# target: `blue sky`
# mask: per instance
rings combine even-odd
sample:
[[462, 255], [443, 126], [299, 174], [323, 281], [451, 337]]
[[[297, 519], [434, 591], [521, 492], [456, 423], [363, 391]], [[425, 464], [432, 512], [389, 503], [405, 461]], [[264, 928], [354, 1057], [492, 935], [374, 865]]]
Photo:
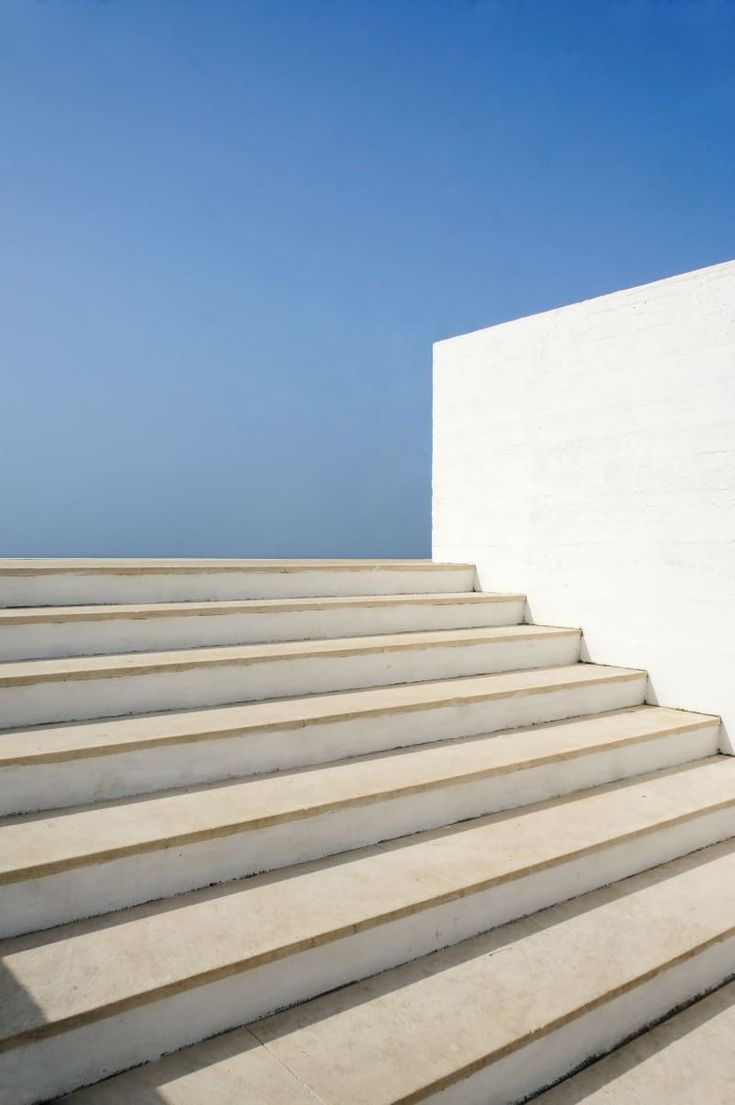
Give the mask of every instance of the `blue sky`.
[[724, 260], [735, 255], [735, 3], [725, 0], [4, 0], [0, 6], [0, 555], [422, 556], [430, 553], [431, 342], [443, 337]]

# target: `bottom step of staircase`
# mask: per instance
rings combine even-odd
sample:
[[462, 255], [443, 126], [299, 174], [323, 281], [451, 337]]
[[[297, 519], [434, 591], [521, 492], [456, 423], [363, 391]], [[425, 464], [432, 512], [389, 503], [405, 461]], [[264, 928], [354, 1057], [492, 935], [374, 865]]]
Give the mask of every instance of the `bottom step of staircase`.
[[[195, 1105], [212, 1102], [224, 1105], [394, 1105], [425, 1101], [443, 1105], [515, 1105], [576, 1069], [592, 1055], [604, 1054], [674, 1009], [718, 985], [729, 975], [735, 949], [732, 902], [735, 882], [735, 843], [713, 846], [330, 993], [66, 1097], [66, 1105]], [[675, 1098], [664, 1091], [650, 1102], [725, 1102], [733, 1099], [709, 1097], [699, 1084], [693, 1096]], [[633, 1093], [608, 1100], [629, 1105], [639, 1101]], [[561, 1097], [544, 1104], [566, 1105], [586, 1098]]]

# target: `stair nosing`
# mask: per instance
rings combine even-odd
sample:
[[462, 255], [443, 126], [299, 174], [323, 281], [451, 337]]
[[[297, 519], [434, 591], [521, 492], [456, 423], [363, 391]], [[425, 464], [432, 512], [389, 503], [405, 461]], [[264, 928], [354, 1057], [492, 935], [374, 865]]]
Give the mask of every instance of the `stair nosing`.
[[[111, 679], [188, 671], [192, 669], [221, 666], [250, 666], [260, 663], [275, 663], [318, 658], [330, 659], [356, 655], [442, 648], [468, 648], [517, 640], [537, 640], [559, 637], [581, 636], [581, 629], [572, 627], [551, 627], [520, 624], [515, 626], [485, 627], [466, 629], [417, 631], [361, 637], [324, 639], [268, 644], [209, 646], [198, 648], [147, 652], [2, 662], [0, 666], [0, 689], [49, 683]], [[24, 674], [8, 675], [2, 670], [11, 667], [36, 668]], [[162, 659], [172, 652], [181, 656], [175, 660]], [[477, 633], [474, 637], [459, 637], [460, 634]], [[130, 662], [120, 666], [121, 657]], [[247, 649], [253, 654], [241, 655]], [[91, 661], [93, 666], [81, 667]]]
[[[732, 1019], [735, 993], [735, 973], [698, 994], [688, 997], [683, 1004], [678, 1004], [643, 1029], [636, 1031], [610, 1050], [590, 1057], [582, 1066], [578, 1066], [543, 1090], [537, 1097], [541, 1105], [569, 1105], [601, 1102], [607, 1086], [613, 1086], [614, 1101], [621, 1102], [617, 1089], [627, 1084], [634, 1089], [642, 1074], [644, 1082], [648, 1080], [649, 1072], [653, 1072], [654, 1085], [659, 1088], [660, 1062], [669, 1048], [674, 1056], [683, 1044], [684, 1054], [693, 1039], [697, 1041], [697, 1051], [702, 1055], [710, 1055], [700, 1051], [700, 1033], [708, 1034], [710, 1020], [716, 1021], [722, 1016]], [[688, 1089], [696, 1084], [691, 1080], [691, 1069], [688, 1064], [684, 1071], [679, 1067], [685, 1077], [684, 1088]], [[724, 1097], [706, 1097], [707, 1102], [719, 1101], [723, 1105]], [[670, 1100], [659, 1093], [658, 1101]], [[570, 1089], [575, 1099], [567, 1095]], [[584, 1095], [576, 1097], [578, 1091]]]
[[280, 613], [360, 608], [389, 608], [393, 606], [409, 606], [494, 605], [513, 602], [525, 602], [526, 595], [516, 593], [485, 592], [430, 592], [413, 594], [385, 595], [321, 596], [310, 598], [295, 598], [200, 600], [156, 603], [115, 603], [86, 605], [0, 608], [0, 629], [4, 626], [115, 620], [153, 620], [159, 618], [226, 616], [232, 614]]
[[[358, 1021], [358, 1038], [374, 1038], [369, 1026], [376, 1025], [382, 1039], [397, 1015], [409, 1027], [416, 1023], [410, 1012], [426, 1001], [426, 988], [456, 969], [460, 992], [472, 994], [472, 979], [463, 974], [467, 965], [486, 965], [495, 952], [534, 940], [561, 927], [563, 944], [585, 918], [600, 908], [604, 911], [601, 930], [607, 934], [625, 931], [630, 939], [644, 935], [643, 919], [648, 910], [625, 909], [629, 895], [656, 893], [656, 883], [644, 882], [647, 872], [622, 879], [621, 893], [611, 899], [608, 887], [587, 892], [578, 899], [580, 907], [570, 914], [567, 903], [545, 908], [533, 917], [519, 918], [496, 930], [497, 938], [483, 933], [460, 942], [454, 957], [450, 947], [421, 955], [418, 960], [390, 967], [386, 973], [349, 983], [335, 993], [320, 994], [262, 1019], [248, 1019], [220, 1034], [193, 1041], [184, 1048], [184, 1068], [169, 1051], [142, 1064], [140, 1086], [144, 1094], [169, 1082], [172, 1072], [187, 1084], [190, 1073], [196, 1081], [206, 1071], [217, 1071], [219, 1060], [230, 1073], [255, 1040], [263, 1057], [295, 1079], [310, 1101], [344, 1100], [337, 1085], [319, 1080], [319, 1068], [301, 1065], [298, 1051], [308, 1056], [313, 1048], [327, 1066], [335, 1046], [355, 1032], [349, 1021], [353, 1008], [373, 1008], [372, 1022]], [[472, 1059], [472, 1051], [448, 1056], [444, 1072], [440, 1068], [430, 1072], [419, 1066], [411, 1080], [390, 1089], [391, 1102], [420, 1102], [476, 1071], [486, 1069], [499, 1059], [551, 1033], [622, 994], [629, 992], [733, 936], [724, 926], [714, 933], [695, 928], [684, 946], [673, 946], [646, 962], [622, 961], [623, 973], [616, 977], [595, 977], [592, 988], [573, 997], [566, 1010], [548, 1011], [553, 1015], [513, 1024], [515, 1035], [506, 1041], [476, 1041], [478, 1054]], [[111, 1079], [112, 1086], [124, 1092], [113, 1100], [134, 1100], [140, 1071], [125, 1069]], [[351, 1069], [372, 1074], [369, 1049], [354, 1057]], [[692, 872], [675, 859], [664, 865], [676, 879]], [[525, 975], [526, 989], [533, 993], [534, 971], [522, 959], [517, 966]], [[285, 1038], [294, 1032], [297, 1050], [284, 1054], [278, 1047], [278, 1039]], [[708, 849], [707, 863], [728, 859], [721, 844]], [[217, 1074], [212, 1082], [208, 1074], [203, 1088], [210, 1100], [217, 1094]], [[310, 1037], [311, 1027], [341, 1025], [336, 1034], [328, 1027], [325, 1033]], [[403, 1047], [388, 1061], [393, 1070], [403, 1064]], [[88, 1103], [92, 1099], [84, 1089], [69, 1100]], [[530, 964], [548, 955], [553, 950], [546, 945]], [[404, 993], [407, 1000], [398, 1008], [392, 997]], [[438, 996], [429, 988], [429, 997], [441, 1006], [441, 986]], [[532, 1089], [534, 1100], [537, 1093], [546, 1101], [544, 1086]], [[416, 1029], [436, 1029], [436, 1024], [425, 1026], [419, 1019]], [[482, 974], [486, 990], [493, 981]], [[410, 1036], [401, 1039], [404, 1048], [410, 1044]], [[347, 1019], [347, 1037], [343, 1029], [343, 1014]], [[705, 991], [711, 991], [717, 984], [708, 983]], [[469, 954], [461, 956], [463, 944]]]
[[321, 559], [213, 559], [183, 558], [136, 558], [49, 558], [48, 564], [41, 558], [30, 558], [24, 563], [22, 558], [0, 559], [0, 576], [30, 576], [58, 574], [76, 574], [105, 573], [111, 575], [176, 574], [235, 572], [289, 574], [304, 571], [453, 571], [475, 571], [475, 564], [463, 563], [435, 562], [429, 559], [406, 560], [396, 559], [377, 560]]
[[[125, 717], [100, 718], [68, 723], [50, 723], [28, 727], [21, 726], [0, 731], [0, 767], [25, 766], [36, 763], [63, 762], [164, 746], [195, 743], [206, 740], [233, 739], [246, 736], [251, 732], [305, 729], [316, 725], [448, 707], [465, 703], [475, 703], [521, 697], [617, 682], [633, 682], [648, 678], [646, 671], [580, 663], [551, 668], [526, 669], [516, 672], [495, 673], [500, 678], [515, 674], [523, 676], [547, 674], [554, 671], [599, 668], [600, 674], [590, 678], [548, 682], [522, 688], [490, 690], [475, 693], [459, 694], [397, 705], [360, 707], [304, 717], [286, 718], [274, 721], [239, 722], [226, 729], [215, 729], [139, 739], [115, 744], [107, 743], [54, 752], [24, 753], [16, 758], [2, 755], [2, 737], [11, 737], [30, 732], [41, 733], [45, 730], [63, 728], [67, 730], [95, 724], [128, 724], [132, 721], [187, 717], [224, 710], [234, 711], [263, 706], [261, 701], [142, 714]], [[301, 701], [312, 703], [315, 699], [339, 702], [344, 695], [395, 691], [396, 687], [390, 685], [273, 700], [286, 705]], [[439, 683], [494, 678], [492, 675], [454, 677], [456, 679], [423, 681], [412, 685], [418, 687]]]
[[[435, 892], [430, 897], [385, 909], [380, 913], [356, 920], [346, 921], [334, 928], [290, 940], [276, 948], [272, 947], [159, 985], [145, 992], [137, 992], [96, 1007], [50, 1021], [0, 1039], [0, 1052], [10, 1051], [31, 1041], [59, 1034], [74, 1028], [202, 986], [317, 947], [322, 947], [341, 939], [476, 894], [602, 851], [612, 846], [618, 846], [735, 806], [735, 796], [676, 816], [667, 817], [648, 825], [609, 837], [602, 841], [558, 854], [551, 859], [537, 861], [499, 875], [489, 876], [467, 885]], [[306, 864], [283, 869], [279, 873], [285, 876], [303, 866], [314, 866], [314, 860]], [[716, 942], [735, 932], [735, 923], [731, 929], [715, 938]], [[20, 938], [8, 938], [4, 943], [11, 943]], [[377, 844], [375, 851], [385, 851]]]
[[[482, 780], [569, 761], [630, 746], [646, 744], [678, 734], [694, 732], [712, 727], [719, 719], [704, 718], [669, 724], [661, 729], [616, 738], [597, 745], [592, 743], [556, 752], [551, 751], [526, 759], [401, 785], [292, 808], [273, 814], [263, 814], [243, 820], [226, 822], [157, 837], [127, 845], [119, 845], [50, 862], [33, 864], [7, 872], [0, 871], [0, 886], [13, 884], [132, 856], [188, 845], [304, 820], [335, 812], [396, 800], [429, 791], [438, 791]], [[154, 802], [170, 796], [185, 799], [187, 793], [213, 791], [228, 786], [246, 785], [267, 778], [278, 778], [282, 773], [277, 772], [168, 789], [121, 798], [119, 803], [142, 806], [148, 801]], [[21, 824], [26, 816], [33, 822], [44, 819], [43, 812], [60, 819], [94, 811], [96, 803], [84, 803], [83, 805], [38, 811], [28, 815], [13, 815], [0, 821], [0, 840], [4, 826]], [[296, 769], [295, 773], [306, 775], [353, 765], [355, 760], [343, 759]], [[518, 731], [510, 730], [468, 738], [473, 741], [492, 740], [518, 732], [541, 731], [548, 727], [541, 723]], [[439, 741], [412, 748], [416, 756]], [[101, 808], [115, 807], [116, 799], [100, 803]], [[587, 715], [574, 721], [594, 721], [598, 715]], [[693, 757], [689, 765], [712, 757]], [[368, 755], [359, 759], [370, 760], [375, 757]]]
[[[548, 1021], [539, 1029], [520, 1034], [513, 1040], [460, 1067], [443, 1077], [436, 1079], [400, 1100], [400, 1105], [416, 1105], [430, 1097], [483, 1070], [537, 1040], [541, 1040], [592, 1011], [630, 992], [666, 971], [670, 970], [734, 936], [735, 930], [735, 924], [729, 929], [698, 941], [678, 954], [655, 966], [579, 1005], [572, 1011]], [[267, 1046], [257, 1037], [257, 1021], [248, 1026], [263, 1047]], [[534, 1091], [533, 1098], [523, 1098], [531, 1104], [537, 1095]], [[307, 1089], [313, 1092], [308, 1084], [304, 1083]]]

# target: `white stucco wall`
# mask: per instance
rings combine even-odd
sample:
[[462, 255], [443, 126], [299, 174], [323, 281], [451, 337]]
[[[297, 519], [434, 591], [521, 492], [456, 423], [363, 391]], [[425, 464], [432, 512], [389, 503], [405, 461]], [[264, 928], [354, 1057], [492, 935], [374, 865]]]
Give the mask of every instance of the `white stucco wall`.
[[649, 669], [650, 701], [723, 715], [725, 748], [735, 737], [735, 262], [730, 262], [443, 341], [434, 346], [433, 556], [438, 560], [475, 560], [481, 589], [526, 591], [532, 621], [584, 627], [588, 659]]

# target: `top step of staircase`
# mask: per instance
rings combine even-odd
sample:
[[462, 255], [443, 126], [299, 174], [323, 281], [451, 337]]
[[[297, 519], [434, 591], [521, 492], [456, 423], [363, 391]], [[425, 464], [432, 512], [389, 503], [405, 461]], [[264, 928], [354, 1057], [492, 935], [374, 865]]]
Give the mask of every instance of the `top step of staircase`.
[[177, 602], [261, 598], [274, 598], [473, 591], [476, 570], [472, 564], [443, 564], [423, 559], [294, 559], [149, 559], [145, 558], [47, 559], [0, 559], [0, 607], [14, 607], [111, 603]]

